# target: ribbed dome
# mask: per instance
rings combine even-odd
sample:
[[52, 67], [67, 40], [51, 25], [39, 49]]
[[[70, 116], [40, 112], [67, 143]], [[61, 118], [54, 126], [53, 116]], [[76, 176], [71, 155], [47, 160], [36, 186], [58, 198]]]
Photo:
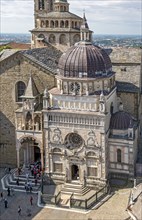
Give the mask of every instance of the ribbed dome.
[[59, 68], [60, 75], [64, 76], [65, 77], [82, 77], [95, 78], [102, 75], [106, 74], [110, 74], [112, 66], [111, 61], [105, 50], [97, 46], [95, 46], [88, 42], [79, 42], [79, 43], [67, 50], [67, 52], [63, 54], [59, 60], [58, 68]]
[[118, 129], [123, 130], [128, 129], [131, 125], [132, 127], [134, 123], [133, 118], [129, 113], [123, 111], [119, 111], [112, 115], [110, 123], [110, 128], [113, 129]]

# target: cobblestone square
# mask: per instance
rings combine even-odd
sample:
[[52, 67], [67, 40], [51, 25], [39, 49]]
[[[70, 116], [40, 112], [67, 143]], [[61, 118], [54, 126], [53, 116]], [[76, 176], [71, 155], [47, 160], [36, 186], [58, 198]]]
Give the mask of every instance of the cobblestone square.
[[[93, 209], [87, 212], [80, 211], [67, 210], [55, 208], [41, 208], [37, 206], [37, 194], [20, 192], [14, 192], [14, 195], [9, 197], [7, 195], [7, 191], [2, 190], [2, 185], [1, 188], [1, 193], [3, 191], [4, 196], [4, 198], [6, 197], [8, 201], [8, 209], [4, 208], [4, 200], [0, 200], [0, 219], [3, 220], [37, 220], [45, 220], [49, 219], [54, 220], [86, 220], [90, 219], [95, 220], [124, 220], [129, 219], [129, 217], [126, 211], [127, 206], [131, 188], [127, 186], [122, 189], [116, 189], [114, 194], [110, 199], [97, 209]], [[19, 204], [22, 210], [21, 215], [20, 217], [18, 213], [18, 208]], [[30, 200], [31, 194], [33, 198], [33, 204], [31, 207]], [[4, 174], [3, 170], [1, 168], [1, 173], [0, 171], [1, 179]]]

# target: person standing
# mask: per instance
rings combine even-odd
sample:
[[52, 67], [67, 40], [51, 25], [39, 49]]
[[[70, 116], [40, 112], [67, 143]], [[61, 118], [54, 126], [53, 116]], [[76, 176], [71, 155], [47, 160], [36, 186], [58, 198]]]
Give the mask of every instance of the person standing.
[[21, 175], [21, 167], [18, 167], [18, 176]]
[[37, 178], [35, 178], [35, 186], [37, 186]]
[[30, 200], [31, 205], [33, 205], [33, 197], [31, 195]]
[[5, 208], [8, 208], [8, 202], [6, 198], [5, 198], [4, 202]]
[[34, 171], [32, 166], [31, 171], [31, 175], [33, 176], [34, 175]]
[[3, 199], [3, 192], [1, 192], [1, 202]]
[[37, 174], [36, 169], [34, 169], [34, 178], [36, 178]]
[[8, 168], [9, 174], [11, 174], [11, 168], [10, 167]]
[[15, 188], [11, 187], [11, 195], [14, 196], [14, 189]]
[[18, 210], [18, 214], [21, 215], [21, 207], [19, 205]]
[[7, 193], [8, 193], [7, 196], [10, 196], [10, 188], [8, 186]]
[[17, 178], [16, 183], [16, 185], [19, 185], [19, 178]]
[[30, 174], [26, 173], [26, 177], [27, 183], [29, 180], [29, 175]]

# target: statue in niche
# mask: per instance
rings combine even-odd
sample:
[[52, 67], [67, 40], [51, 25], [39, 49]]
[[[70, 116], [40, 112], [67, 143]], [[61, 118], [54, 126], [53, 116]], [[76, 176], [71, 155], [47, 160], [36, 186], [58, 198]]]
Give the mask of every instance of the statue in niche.
[[58, 144], [62, 142], [62, 138], [60, 129], [59, 128], [55, 128], [57, 129], [54, 129], [53, 133], [54, 131], [54, 133], [52, 138], [53, 142], [58, 143]]
[[95, 141], [93, 137], [89, 137], [91, 138], [88, 138], [87, 143], [88, 146], [94, 146], [95, 145]]
[[28, 109], [26, 110], [30, 109], [30, 104], [29, 100], [25, 100], [23, 103], [23, 104], [24, 109]]
[[31, 130], [32, 128], [32, 116], [30, 112], [28, 112], [26, 116], [26, 130]]
[[53, 135], [53, 142], [58, 143], [59, 143], [60, 139], [59, 135], [58, 134], [54, 134], [56, 135]]
[[89, 137], [87, 141], [87, 146], [92, 147], [99, 147], [99, 145], [95, 134], [94, 131], [91, 130], [88, 134]]

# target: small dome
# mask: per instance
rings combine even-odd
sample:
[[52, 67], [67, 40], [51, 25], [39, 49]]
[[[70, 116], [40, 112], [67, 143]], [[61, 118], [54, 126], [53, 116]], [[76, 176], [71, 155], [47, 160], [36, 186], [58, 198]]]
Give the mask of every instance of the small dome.
[[79, 42], [74, 46], [68, 49], [66, 53], [63, 53], [63, 54], [59, 60], [59, 62], [58, 66], [60, 75], [64, 76], [65, 77], [77, 77], [83, 78], [81, 77], [93, 78], [100, 77], [100, 76], [112, 73], [112, 69], [111, 71], [112, 66], [111, 61], [105, 50], [97, 46], [92, 45], [90, 42]]
[[110, 128], [113, 129], [124, 130], [129, 128], [131, 124], [132, 127], [134, 124], [133, 117], [128, 113], [123, 111], [119, 111], [112, 115], [110, 123]]

